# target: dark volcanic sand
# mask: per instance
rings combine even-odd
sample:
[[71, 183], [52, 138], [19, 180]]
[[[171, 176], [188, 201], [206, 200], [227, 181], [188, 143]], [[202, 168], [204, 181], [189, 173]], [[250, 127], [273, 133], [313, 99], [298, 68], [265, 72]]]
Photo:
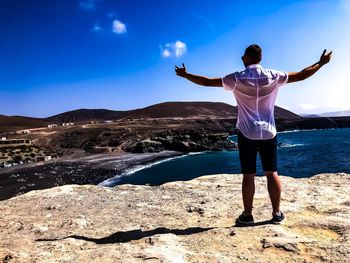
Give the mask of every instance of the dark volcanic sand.
[[31, 163], [33, 164], [0, 169], [0, 200], [7, 199], [17, 195], [25, 193], [29, 191], [48, 188], [68, 184], [97, 184], [116, 175], [122, 174], [123, 172], [136, 166], [152, 163], [159, 160], [181, 155], [184, 153], [173, 151], [164, 151], [159, 153], [142, 153], [140, 154], [126, 153], [114, 155], [110, 154], [97, 154], [71, 160], [65, 160], [51, 161], [44, 163]]

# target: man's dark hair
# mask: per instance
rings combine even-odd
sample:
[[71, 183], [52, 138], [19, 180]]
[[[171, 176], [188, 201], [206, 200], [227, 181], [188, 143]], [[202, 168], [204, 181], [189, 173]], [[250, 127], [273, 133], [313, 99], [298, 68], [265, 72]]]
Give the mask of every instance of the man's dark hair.
[[253, 44], [249, 46], [248, 46], [245, 51], [244, 55], [249, 57], [254, 63], [259, 63], [261, 61], [262, 57], [262, 49], [257, 44]]

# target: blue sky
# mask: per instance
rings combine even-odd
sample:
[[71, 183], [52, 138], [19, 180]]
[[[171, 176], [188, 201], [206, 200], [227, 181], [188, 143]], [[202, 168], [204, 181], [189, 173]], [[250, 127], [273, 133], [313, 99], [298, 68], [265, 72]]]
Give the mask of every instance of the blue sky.
[[349, 63], [350, 53], [350, 0], [290, 1], [241, 1], [217, 0], [165, 1], [151, 0], [147, 1], [133, 0], [0, 0], [0, 95], [1, 99], [0, 114], [43, 117], [78, 108], [105, 108], [117, 110], [128, 110], [166, 101], [220, 101], [235, 105], [233, 94], [220, 88], [196, 86], [174, 75], [174, 65], [184, 62], [189, 72], [214, 77], [220, 77], [243, 68], [240, 58], [246, 46], [257, 42], [263, 49], [263, 66], [284, 71], [297, 71], [317, 61], [324, 48], [332, 49], [334, 53], [332, 62], [324, 67], [313, 77], [303, 82], [287, 85], [280, 89], [277, 104], [298, 113], [317, 113], [350, 109]]

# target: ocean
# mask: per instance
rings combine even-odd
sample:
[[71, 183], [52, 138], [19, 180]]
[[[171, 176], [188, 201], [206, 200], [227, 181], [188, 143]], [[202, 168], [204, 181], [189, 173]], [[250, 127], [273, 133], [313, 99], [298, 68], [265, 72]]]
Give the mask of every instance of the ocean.
[[[282, 132], [278, 133], [278, 174], [296, 178], [309, 177], [321, 173], [332, 173], [341, 172], [350, 173], [350, 128], [344, 129], [310, 130]], [[240, 168], [238, 151], [223, 151], [221, 152], [203, 152], [191, 154], [164, 160], [156, 163], [145, 166], [141, 166], [128, 171], [124, 174], [118, 176], [105, 181], [100, 185], [113, 186], [128, 183], [142, 185], [159, 185], [168, 182], [182, 180], [189, 180], [204, 175], [225, 173], [234, 174], [240, 174]], [[262, 176], [263, 172], [259, 156], [257, 159], [257, 174]], [[237, 136], [230, 136], [230, 140], [237, 141]]]

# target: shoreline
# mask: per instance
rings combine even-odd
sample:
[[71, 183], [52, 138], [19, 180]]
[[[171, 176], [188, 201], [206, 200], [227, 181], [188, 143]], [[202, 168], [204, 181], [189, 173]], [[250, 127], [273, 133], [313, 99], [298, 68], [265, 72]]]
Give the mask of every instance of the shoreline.
[[[77, 149], [71, 151], [71, 154], [58, 159], [42, 162], [31, 163], [0, 169], [0, 201], [34, 190], [44, 189], [67, 184], [84, 184], [101, 185], [109, 187], [114, 186], [118, 181], [118, 176], [128, 176], [138, 171], [175, 158], [206, 152], [206, 151], [191, 153], [165, 150], [160, 152], [144, 153], [132, 153], [120, 151], [109, 153], [102, 153], [88, 154], [81, 150]], [[301, 132], [323, 130], [331, 130], [329, 129], [319, 129], [307, 130], [303, 130], [283, 131], [278, 133]], [[300, 145], [294, 145], [287, 144], [278, 146], [282, 147], [291, 147]]]
[[156, 153], [130, 153], [120, 152], [116, 154], [99, 154], [85, 155], [72, 159], [64, 158], [56, 160], [12, 167], [0, 169], [0, 201], [34, 190], [39, 190], [69, 184], [88, 184], [97, 185], [106, 180], [122, 174], [129, 170], [139, 166], [144, 166], [152, 164], [162, 160], [169, 159], [178, 156], [187, 155], [186, 153], [175, 151], [164, 151]]
[[180, 155], [172, 156], [167, 158], [156, 160], [155, 161], [140, 165], [136, 165], [132, 167], [130, 167], [123, 171], [123, 173], [107, 179], [103, 181], [98, 184], [100, 186], [109, 187], [113, 187], [117, 185], [120, 178], [126, 176], [130, 176], [137, 172], [154, 166], [165, 162], [193, 155], [202, 154], [208, 151], [203, 151], [201, 152], [195, 152], [185, 153]]

